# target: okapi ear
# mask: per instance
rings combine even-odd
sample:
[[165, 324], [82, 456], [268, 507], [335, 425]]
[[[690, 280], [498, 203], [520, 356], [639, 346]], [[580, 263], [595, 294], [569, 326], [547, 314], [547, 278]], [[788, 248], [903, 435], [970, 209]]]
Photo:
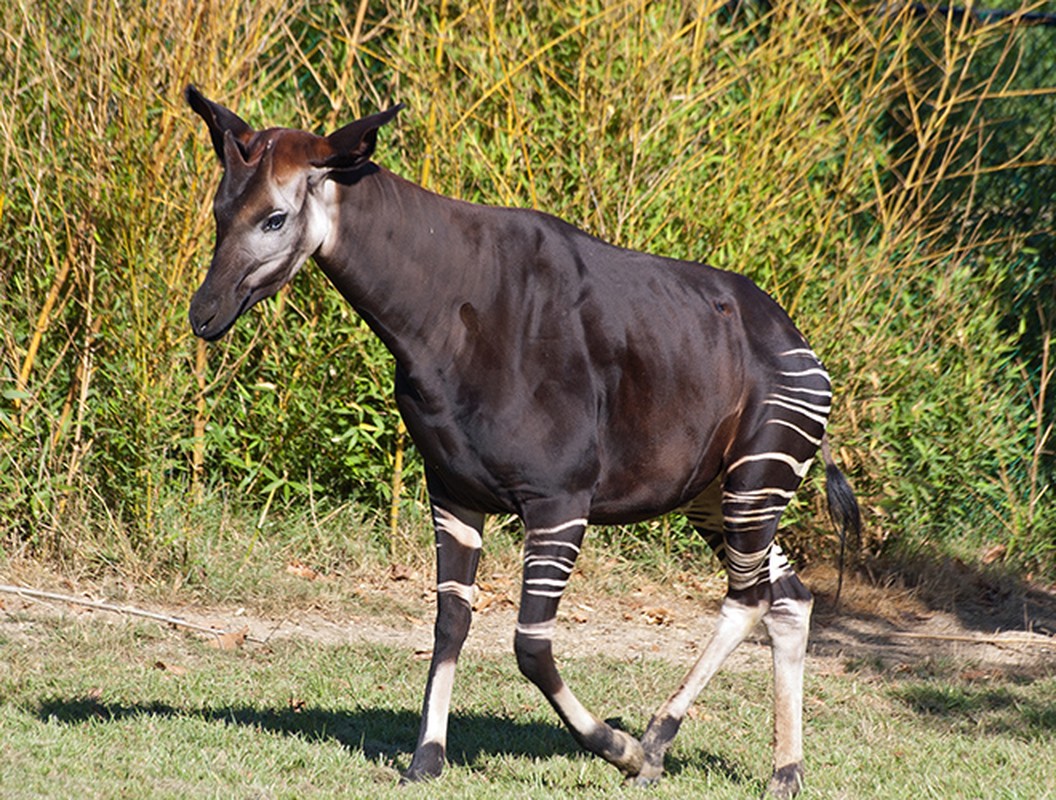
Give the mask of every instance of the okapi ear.
[[332, 151], [323, 161], [313, 163], [314, 166], [340, 170], [357, 169], [369, 160], [375, 149], [378, 129], [391, 121], [404, 106], [401, 102], [386, 110], [355, 121], [343, 127], [326, 137]]
[[225, 157], [225, 133], [229, 132], [238, 144], [242, 160], [246, 158], [244, 143], [254, 134], [254, 130], [236, 114], [228, 109], [209, 100], [192, 85], [187, 85], [185, 92], [185, 98], [191, 107], [207, 124], [215, 152], [222, 163], [227, 164]]

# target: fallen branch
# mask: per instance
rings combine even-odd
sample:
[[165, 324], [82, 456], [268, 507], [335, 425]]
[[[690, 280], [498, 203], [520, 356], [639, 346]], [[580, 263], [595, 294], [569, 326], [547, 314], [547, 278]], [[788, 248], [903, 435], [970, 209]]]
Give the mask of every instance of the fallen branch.
[[[79, 598], [74, 596], [10, 585], [0, 584], [0, 593], [13, 594], [30, 600], [50, 600], [120, 614], [145, 618], [182, 628], [213, 635], [219, 640], [241, 634], [239, 632], [232, 632], [193, 623], [177, 617], [128, 606], [123, 606], [110, 603]], [[246, 640], [256, 642], [261, 641], [247, 636]]]
[[1056, 638], [1043, 634], [1035, 634], [1031, 637], [1004, 637], [994, 636], [990, 637], [947, 634], [934, 634], [903, 632], [891, 632], [891, 636], [914, 639], [959, 642], [974, 644], [986, 644], [998, 646], [1005, 645], [1035, 645], [1056, 646]]

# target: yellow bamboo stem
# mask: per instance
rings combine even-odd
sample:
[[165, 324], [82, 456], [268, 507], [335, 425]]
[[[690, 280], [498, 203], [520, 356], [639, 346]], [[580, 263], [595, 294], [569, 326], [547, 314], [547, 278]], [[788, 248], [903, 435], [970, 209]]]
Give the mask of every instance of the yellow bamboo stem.
[[192, 495], [195, 502], [200, 502], [203, 490], [201, 481], [204, 467], [205, 435], [206, 419], [206, 384], [207, 348], [204, 340], [198, 338], [196, 346], [195, 367], [195, 374], [198, 390], [193, 428], [192, 469]]

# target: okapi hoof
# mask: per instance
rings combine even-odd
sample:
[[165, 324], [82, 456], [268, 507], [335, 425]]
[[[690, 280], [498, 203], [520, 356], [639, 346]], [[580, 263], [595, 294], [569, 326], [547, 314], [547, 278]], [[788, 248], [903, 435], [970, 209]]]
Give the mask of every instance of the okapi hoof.
[[639, 787], [647, 787], [657, 784], [662, 777], [664, 753], [645, 750], [644, 757], [641, 767], [637, 774], [629, 776], [627, 782]]
[[775, 770], [768, 787], [768, 795], [776, 800], [790, 800], [800, 792], [804, 784], [804, 770], [801, 763], [793, 763]]
[[638, 774], [627, 778], [627, 783], [637, 787], [650, 787], [658, 784], [663, 775], [663, 770], [662, 765], [658, 766], [646, 763]]
[[432, 742], [423, 745], [414, 753], [410, 766], [401, 776], [399, 783], [401, 786], [433, 779], [439, 777], [443, 769], [445, 756], [443, 747], [439, 743]]
[[643, 766], [645, 758], [644, 752], [639, 741], [629, 733], [611, 727], [611, 741], [602, 753], [603, 757], [619, 769], [625, 776], [632, 777], [639, 774]]

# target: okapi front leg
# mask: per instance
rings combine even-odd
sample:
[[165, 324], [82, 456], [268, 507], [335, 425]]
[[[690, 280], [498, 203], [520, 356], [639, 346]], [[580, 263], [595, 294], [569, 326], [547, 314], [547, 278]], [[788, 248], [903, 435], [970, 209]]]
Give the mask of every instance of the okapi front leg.
[[515, 650], [520, 671], [540, 689], [581, 746], [613, 764], [626, 774], [636, 775], [642, 766], [643, 754], [640, 743], [630, 734], [613, 728], [599, 719], [584, 707], [560, 677], [553, 658], [552, 643], [558, 605], [578, 555], [586, 523], [586, 519], [575, 519], [554, 526], [529, 529], [526, 536], [521, 602], [515, 636]]
[[473, 585], [481, 549], [481, 532], [484, 515], [449, 505], [445, 508], [434, 497], [433, 512], [437, 553], [437, 615], [434, 632], [434, 647], [425, 694], [419, 737], [410, 765], [400, 782], [408, 782], [439, 776], [444, 766], [448, 720], [456, 663], [470, 626]]

